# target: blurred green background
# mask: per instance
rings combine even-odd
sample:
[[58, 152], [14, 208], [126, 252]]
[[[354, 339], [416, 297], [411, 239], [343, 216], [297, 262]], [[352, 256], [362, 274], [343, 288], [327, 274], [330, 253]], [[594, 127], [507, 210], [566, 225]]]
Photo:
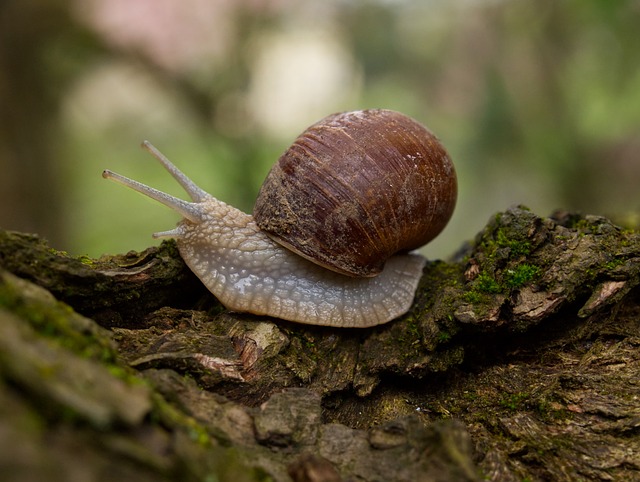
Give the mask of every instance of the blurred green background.
[[184, 198], [179, 187], [148, 154], [137, 147], [144, 138], [150, 140], [203, 188], [223, 200], [248, 211], [271, 164], [303, 129], [325, 115], [337, 111], [376, 107], [399, 110], [421, 121], [440, 137], [453, 158], [459, 176], [459, 200], [453, 220], [441, 236], [423, 250], [430, 257], [448, 257], [476, 233], [493, 213], [523, 203], [542, 216], [560, 208], [624, 218], [640, 210], [640, 0], [380, 0], [376, 1], [222, 0], [5, 0], [0, 3], [0, 227], [37, 233], [49, 239], [52, 247], [90, 256], [140, 249], [155, 243], [149, 234], [172, 228], [178, 219], [171, 211], [100, 177], [105, 167]]

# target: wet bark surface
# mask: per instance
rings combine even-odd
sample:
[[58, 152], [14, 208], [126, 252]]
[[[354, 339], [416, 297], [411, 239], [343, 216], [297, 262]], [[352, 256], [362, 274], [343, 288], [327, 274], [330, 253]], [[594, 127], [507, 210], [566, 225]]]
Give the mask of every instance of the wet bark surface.
[[3, 480], [276, 480], [288, 481], [389, 480], [405, 481], [640, 480], [640, 234], [601, 217], [559, 213], [544, 219], [521, 207], [500, 213], [450, 261], [428, 262], [412, 310], [401, 319], [373, 329], [351, 330], [314, 327], [226, 311], [183, 264], [172, 241], [142, 252], [95, 259], [72, 257], [52, 249], [34, 235], [0, 232], [0, 470]]

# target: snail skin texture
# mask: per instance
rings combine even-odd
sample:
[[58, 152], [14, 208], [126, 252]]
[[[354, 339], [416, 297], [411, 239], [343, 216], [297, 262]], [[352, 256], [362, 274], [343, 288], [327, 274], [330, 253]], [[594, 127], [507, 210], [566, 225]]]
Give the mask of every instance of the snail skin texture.
[[[424, 257], [416, 253], [393, 254], [375, 276], [355, 277], [336, 272], [335, 268], [327, 269], [327, 262], [321, 261], [322, 266], [311, 261], [308, 253], [302, 256], [283, 246], [293, 244], [286, 241], [281, 244], [259, 227], [254, 217], [218, 200], [200, 188], [147, 141], [142, 144], [169, 172], [185, 190], [193, 202], [188, 202], [107, 170], [103, 171], [103, 177], [125, 185], [173, 209], [183, 217], [175, 229], [153, 234], [155, 238], [173, 237], [185, 262], [201, 281], [219, 300], [229, 310], [269, 316], [306, 324], [351, 328], [365, 328], [385, 323], [407, 312], [411, 305], [426, 261]], [[447, 189], [451, 191], [449, 178], [453, 177], [453, 195], [448, 194], [455, 204], [455, 173], [445, 152], [447, 168]], [[417, 167], [424, 159], [412, 151], [410, 164]], [[454, 209], [452, 204], [444, 209], [447, 218], [438, 230], [442, 229]], [[333, 226], [331, 237], [340, 236]], [[359, 111], [364, 113], [393, 111]], [[435, 234], [429, 233], [427, 237], [432, 238]], [[393, 211], [388, 217], [395, 218]]]

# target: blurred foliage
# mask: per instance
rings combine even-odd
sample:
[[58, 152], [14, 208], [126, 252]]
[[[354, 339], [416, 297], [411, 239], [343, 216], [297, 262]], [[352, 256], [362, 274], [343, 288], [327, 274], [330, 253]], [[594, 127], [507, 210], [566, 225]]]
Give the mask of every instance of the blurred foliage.
[[135, 147], [146, 137], [206, 190], [248, 212], [267, 169], [298, 133], [319, 118], [334, 111], [372, 107], [392, 108], [413, 116], [434, 130], [450, 150], [459, 174], [460, 196], [457, 211], [445, 233], [424, 250], [430, 256], [448, 256], [475, 233], [492, 213], [521, 202], [543, 215], [558, 207], [617, 216], [640, 210], [637, 188], [640, 175], [640, 0], [434, 1], [246, 1], [95, 0], [85, 1], [5, 0], [0, 5], [0, 227], [39, 232], [59, 248], [92, 255], [143, 248], [151, 243], [149, 233], [171, 228], [177, 216], [99, 178], [106, 167], [177, 195], [183, 194], [155, 162]]

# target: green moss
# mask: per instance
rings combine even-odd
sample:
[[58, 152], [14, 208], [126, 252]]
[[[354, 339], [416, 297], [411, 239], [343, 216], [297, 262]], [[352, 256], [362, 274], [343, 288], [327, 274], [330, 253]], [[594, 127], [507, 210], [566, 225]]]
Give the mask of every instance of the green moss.
[[578, 218], [574, 220], [573, 221], [568, 227], [581, 232], [590, 232], [593, 226], [591, 222], [586, 219], [582, 218]]
[[478, 273], [473, 279], [466, 284], [466, 290], [462, 296], [464, 301], [476, 306], [491, 303], [495, 300], [495, 295], [508, 294], [511, 290], [518, 289], [536, 280], [542, 271], [541, 267], [523, 260], [530, 258], [535, 248], [534, 241], [529, 236], [533, 224], [537, 219], [534, 215], [514, 216], [511, 212], [496, 214], [494, 221], [483, 233], [478, 243], [474, 256], [474, 260], [477, 265]]
[[484, 295], [475, 290], [469, 290], [464, 293], [462, 297], [464, 301], [468, 303], [475, 304], [479, 304], [485, 301], [486, 301], [486, 295]]
[[153, 402], [153, 406], [151, 416], [152, 420], [169, 428], [180, 428], [186, 432], [191, 440], [204, 447], [208, 447], [212, 444], [212, 440], [207, 430], [194, 419], [178, 409], [173, 405], [169, 403], [160, 395], [154, 394], [152, 398]]
[[521, 392], [515, 392], [517, 393], [508, 394], [501, 398], [499, 402], [500, 406], [508, 409], [514, 411], [523, 409], [525, 404], [529, 398], [529, 394]]
[[311, 339], [307, 338], [303, 338], [303, 340], [302, 341], [305, 348], [310, 351], [315, 351], [316, 346], [315, 342]]
[[478, 391], [465, 391], [462, 393], [462, 397], [464, 400], [472, 402], [480, 399], [480, 397], [477, 392]]
[[44, 336], [53, 340], [61, 346], [83, 357], [97, 360], [106, 363], [114, 363], [117, 358], [116, 350], [109, 335], [92, 321], [85, 318], [73, 311], [71, 307], [54, 299], [47, 291], [18, 278], [7, 278], [0, 281], [0, 305], [5, 307], [30, 323], [32, 327]]
[[479, 291], [484, 293], [493, 294], [502, 293], [502, 288], [495, 278], [485, 272], [481, 272], [475, 281], [475, 288]]
[[513, 267], [506, 269], [494, 276], [486, 271], [482, 271], [470, 285], [470, 289], [464, 293], [463, 298], [466, 302], [474, 304], [480, 304], [488, 301], [487, 295], [503, 294], [511, 290], [520, 288], [534, 281], [539, 277], [541, 270], [538, 266], [527, 263], [520, 263]]
[[624, 260], [620, 259], [615, 259], [608, 262], [603, 267], [607, 270], [613, 270], [618, 267], [624, 264]]
[[409, 316], [405, 319], [407, 320], [406, 332], [410, 340], [415, 340], [420, 338], [420, 325], [417, 319], [413, 316]]
[[510, 289], [517, 289], [537, 279], [540, 273], [540, 268], [537, 266], [525, 263], [523, 263], [516, 266], [512, 269], [505, 270], [504, 281], [505, 286]]
[[86, 255], [80, 255], [75, 258], [79, 261], [84, 265], [88, 267], [93, 268], [97, 265], [94, 259]]
[[497, 230], [495, 237], [495, 243], [498, 248], [509, 248], [509, 257], [517, 257], [530, 255], [531, 250], [531, 242], [525, 240], [514, 239], [508, 235], [512, 234], [511, 231], [507, 231], [504, 227]]
[[46, 252], [55, 256], [63, 257], [67, 258], [70, 257], [68, 252], [64, 251], [60, 251], [50, 247], [47, 247]]

